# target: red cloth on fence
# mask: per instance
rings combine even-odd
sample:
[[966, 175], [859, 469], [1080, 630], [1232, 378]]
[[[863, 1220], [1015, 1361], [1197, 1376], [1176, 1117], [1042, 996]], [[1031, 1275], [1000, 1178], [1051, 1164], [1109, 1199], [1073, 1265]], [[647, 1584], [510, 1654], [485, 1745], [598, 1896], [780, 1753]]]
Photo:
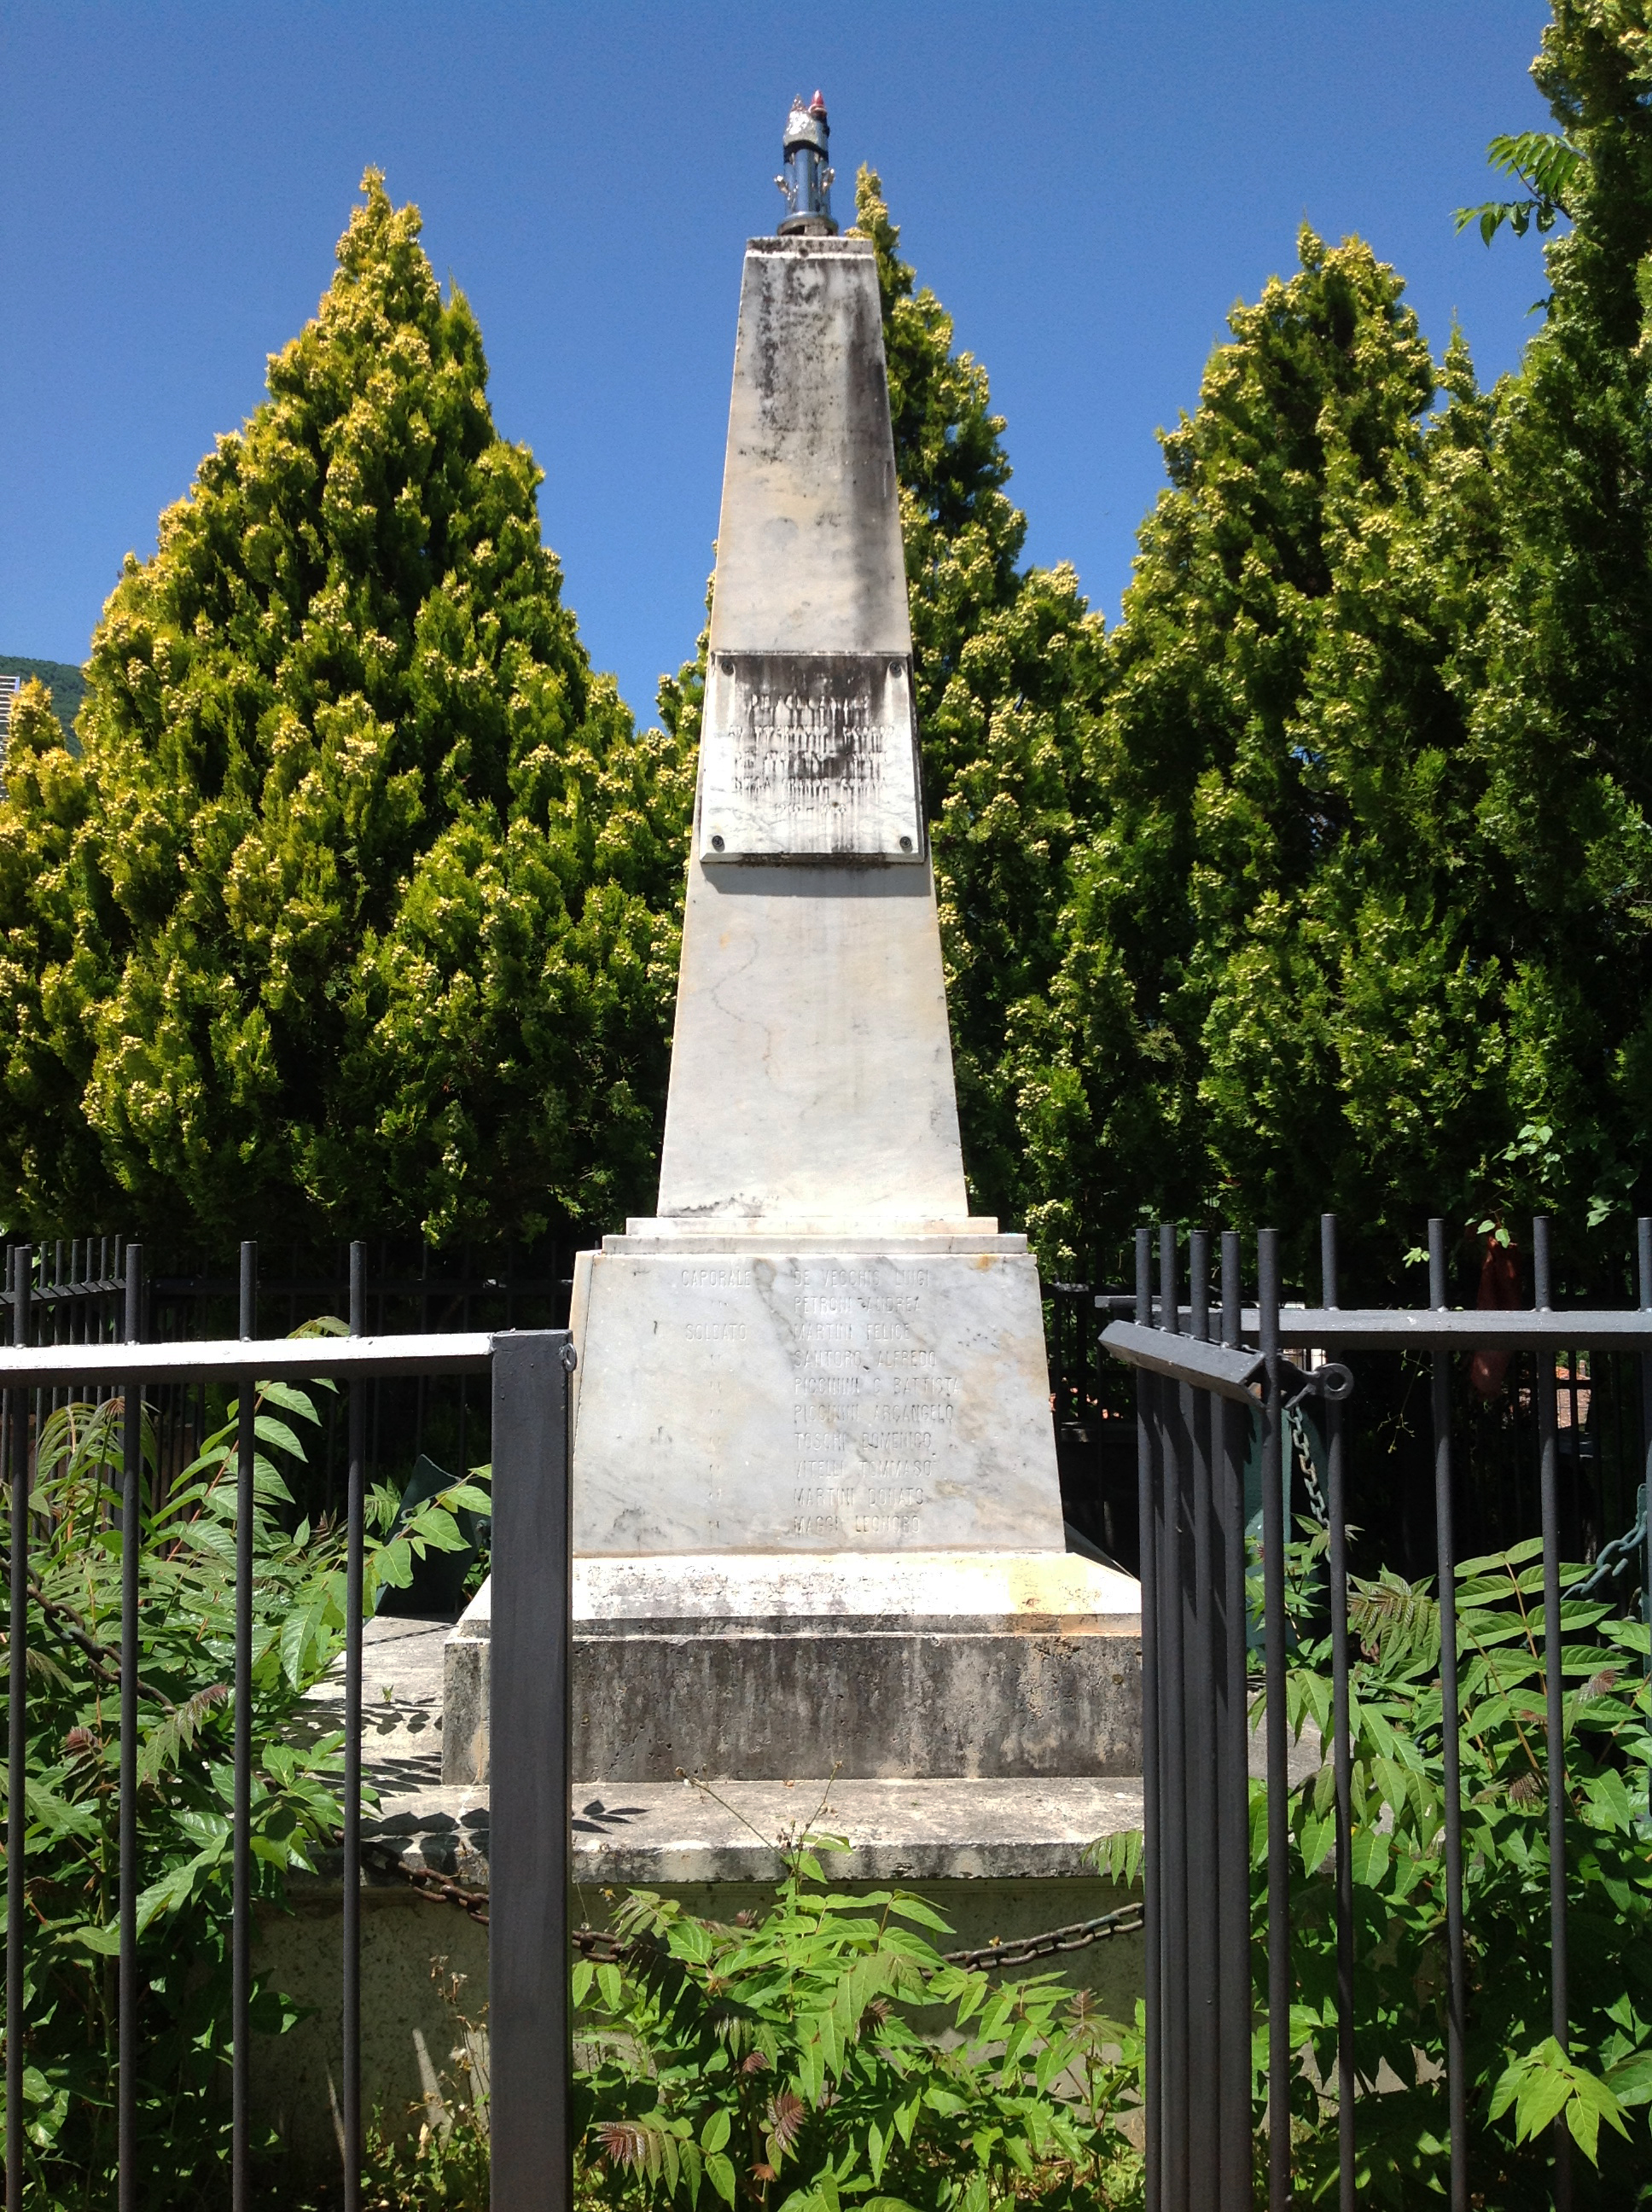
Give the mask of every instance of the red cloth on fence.
[[[1512, 1246], [1499, 1241], [1496, 1234], [1488, 1234], [1477, 1297], [1478, 1310], [1510, 1310], [1521, 1304], [1518, 1264]], [[1506, 1350], [1482, 1348], [1473, 1354], [1470, 1371], [1470, 1385], [1475, 1395], [1485, 1401], [1495, 1398], [1504, 1389], [1511, 1353]]]

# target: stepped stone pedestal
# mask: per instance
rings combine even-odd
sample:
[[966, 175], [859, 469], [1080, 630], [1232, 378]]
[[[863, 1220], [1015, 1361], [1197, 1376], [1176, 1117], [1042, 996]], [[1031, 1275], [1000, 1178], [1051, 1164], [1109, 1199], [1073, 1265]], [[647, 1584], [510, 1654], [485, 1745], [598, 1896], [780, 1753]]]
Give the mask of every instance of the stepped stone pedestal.
[[[580, 1561], [575, 1577], [573, 1717], [575, 1774], [609, 1784], [664, 1784], [685, 1772], [745, 1782], [836, 1773], [851, 1779], [1099, 1778], [1140, 1774], [1139, 1642], [1136, 1585], [1128, 1577], [1073, 1555], [916, 1552], [899, 1558], [865, 1554], [678, 1556]], [[446, 1647], [442, 1777], [451, 1785], [487, 1778], [489, 1617], [484, 1590]]]
[[[968, 1212], [913, 697], [912, 651], [873, 247], [860, 239], [790, 234], [748, 246], [739, 317], [659, 1212], [578, 1259], [574, 1285], [575, 1771], [595, 1781], [652, 1783], [685, 1771], [743, 1778], [1127, 1776], [1140, 1772], [1138, 1586], [1117, 1571], [1065, 1551], [1037, 1271], [1023, 1240]], [[482, 1593], [447, 1646], [443, 1775], [455, 1784], [486, 1774], [488, 1600]]]

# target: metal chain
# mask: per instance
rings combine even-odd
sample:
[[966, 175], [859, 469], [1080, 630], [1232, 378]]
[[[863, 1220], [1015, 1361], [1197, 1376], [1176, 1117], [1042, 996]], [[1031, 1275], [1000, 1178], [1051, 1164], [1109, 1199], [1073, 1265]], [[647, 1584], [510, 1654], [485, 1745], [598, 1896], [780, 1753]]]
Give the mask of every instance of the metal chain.
[[410, 1867], [392, 1847], [380, 1843], [365, 1842], [361, 1845], [363, 1860], [370, 1858], [385, 1872], [396, 1875], [428, 1896], [457, 1905], [483, 1927], [489, 1925], [488, 1891], [470, 1889], [427, 1869]]
[[1630, 1530], [1600, 1547], [1589, 1575], [1568, 1593], [1574, 1601], [1587, 1601], [1613, 1594], [1613, 1585], [1637, 1559], [1648, 1539], [1648, 1488], [1643, 1485], [1637, 1488], [1636, 1522]]
[[[1029, 1936], [1011, 1940], [995, 1939], [987, 1946], [941, 1954], [947, 1964], [963, 1967], [997, 1970], [1028, 1964], [1037, 1958], [1078, 1950], [1116, 1936], [1139, 1932], [1143, 1925], [1143, 1906], [1139, 1902], [1097, 1917]], [[426, 1869], [410, 1868], [391, 1846], [369, 1843], [362, 1846], [364, 1858], [369, 1855], [386, 1871], [396, 1873], [422, 1893], [458, 1907], [483, 1926], [488, 1925], [489, 1892], [470, 1888]], [[604, 1964], [618, 1962], [630, 1948], [629, 1941], [610, 1931], [582, 1927], [570, 1930], [571, 1941], [582, 1954]]]
[[1291, 1436], [1298, 1467], [1303, 1477], [1311, 1513], [1320, 1527], [1328, 1528], [1328, 1508], [1320, 1485], [1305, 1419], [1300, 1411], [1292, 1407], [1288, 1414]]
[[948, 1964], [966, 1967], [994, 1969], [1023, 1965], [1036, 1958], [1081, 1949], [1118, 1935], [1139, 1932], [1143, 1925], [1143, 1905], [1137, 1903], [1084, 1922], [1073, 1923], [1036, 1936], [1005, 1942], [999, 1938], [985, 1948], [943, 1954]]

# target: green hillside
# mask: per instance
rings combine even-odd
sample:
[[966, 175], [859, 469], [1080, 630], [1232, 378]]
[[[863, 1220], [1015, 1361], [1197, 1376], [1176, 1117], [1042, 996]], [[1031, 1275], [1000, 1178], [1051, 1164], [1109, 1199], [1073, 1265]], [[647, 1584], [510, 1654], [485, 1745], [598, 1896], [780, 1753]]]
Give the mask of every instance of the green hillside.
[[0, 674], [37, 678], [52, 690], [55, 712], [66, 732], [70, 728], [82, 701], [86, 687], [85, 672], [82, 666], [45, 659], [0, 655]]

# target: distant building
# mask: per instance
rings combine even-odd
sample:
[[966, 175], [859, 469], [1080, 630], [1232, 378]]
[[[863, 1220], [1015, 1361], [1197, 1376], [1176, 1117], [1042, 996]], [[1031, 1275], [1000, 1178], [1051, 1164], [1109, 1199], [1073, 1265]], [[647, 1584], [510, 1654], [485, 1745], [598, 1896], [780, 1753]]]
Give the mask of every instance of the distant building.
[[24, 678], [15, 674], [0, 674], [0, 761], [3, 761], [12, 707]]
[[86, 693], [86, 672], [82, 666], [46, 659], [0, 654], [0, 750], [3, 749], [12, 706], [21, 684], [35, 678], [44, 684], [52, 695], [52, 707], [71, 754], [79, 750], [73, 727]]

